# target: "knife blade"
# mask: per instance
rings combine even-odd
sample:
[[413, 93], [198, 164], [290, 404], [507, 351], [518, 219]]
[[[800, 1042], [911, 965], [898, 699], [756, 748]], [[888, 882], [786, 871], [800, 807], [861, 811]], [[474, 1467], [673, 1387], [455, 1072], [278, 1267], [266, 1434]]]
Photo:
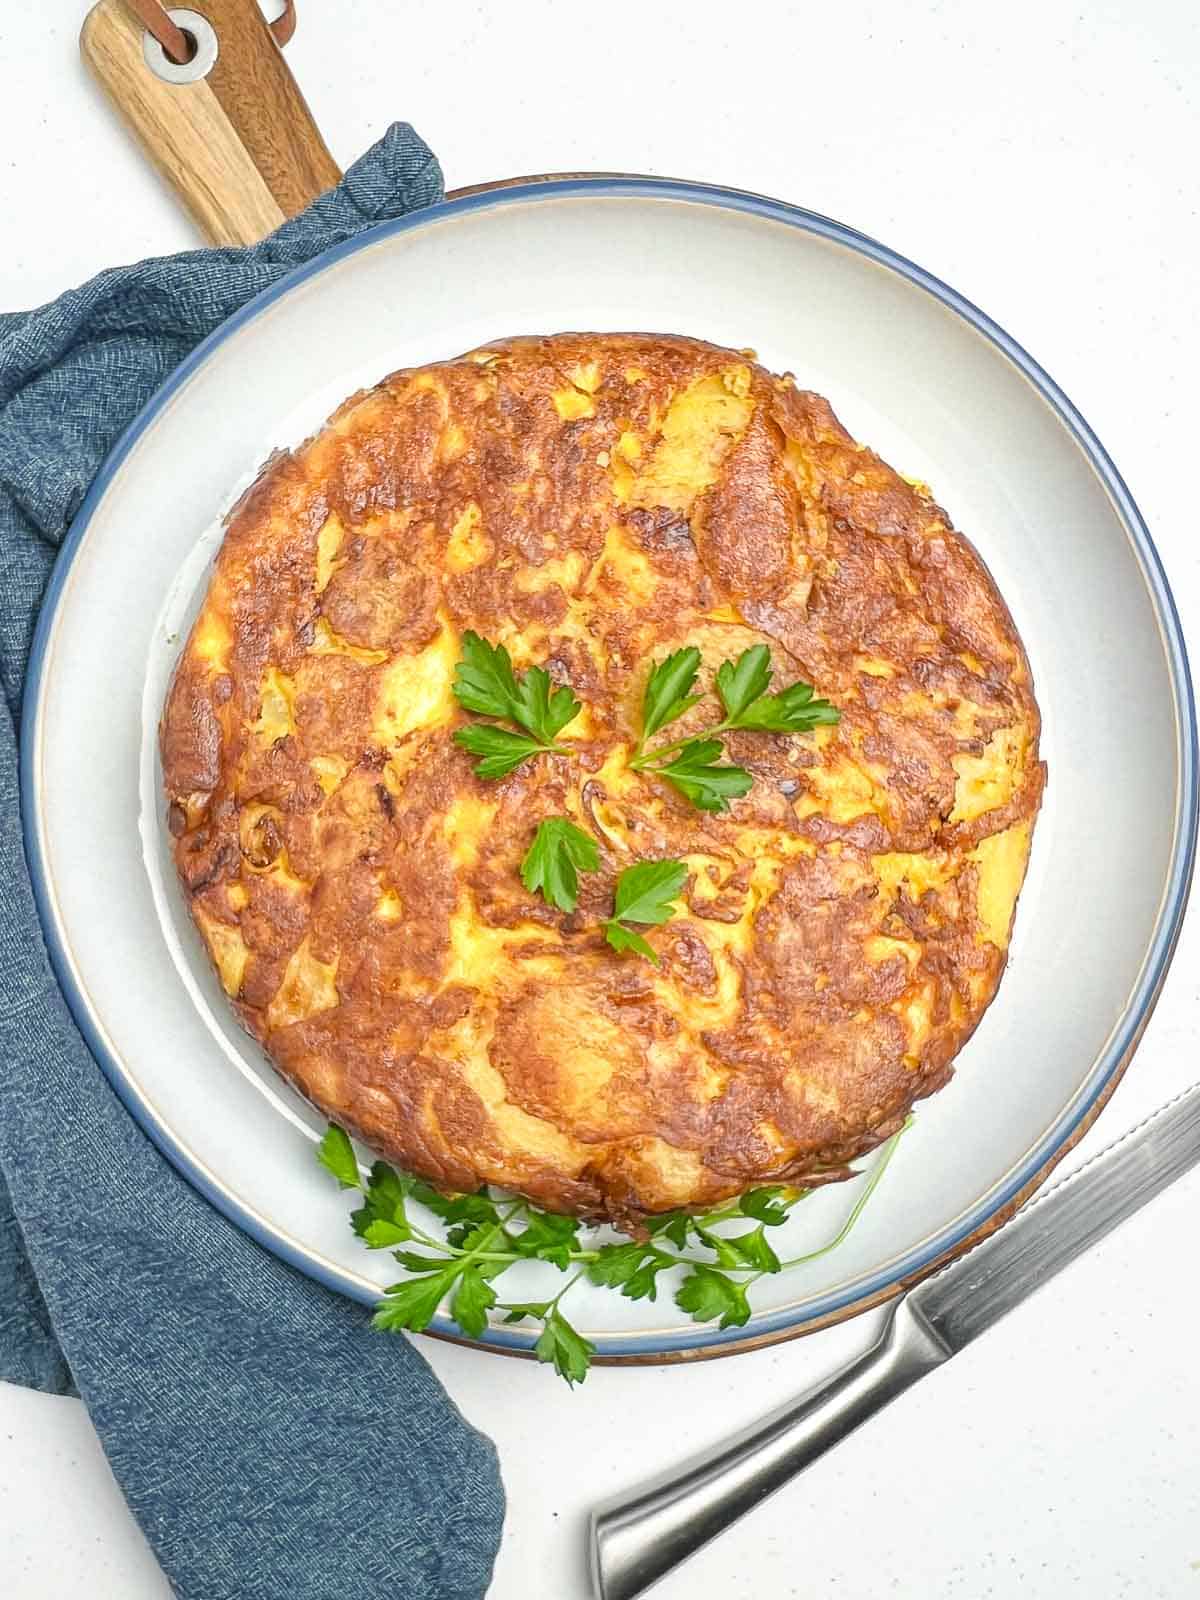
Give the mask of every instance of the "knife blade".
[[945, 1362], [1200, 1161], [1200, 1084], [1195, 1084], [1022, 1209], [1010, 1222], [890, 1305], [879, 1337], [864, 1354], [827, 1380], [714, 1449], [593, 1511], [589, 1530], [592, 1583], [597, 1600], [633, 1600], [920, 1379]]
[[952, 1354], [965, 1346], [1200, 1161], [1200, 1083], [1181, 1094], [1078, 1169], [1036, 1197], [988, 1239], [908, 1293], [909, 1303]]

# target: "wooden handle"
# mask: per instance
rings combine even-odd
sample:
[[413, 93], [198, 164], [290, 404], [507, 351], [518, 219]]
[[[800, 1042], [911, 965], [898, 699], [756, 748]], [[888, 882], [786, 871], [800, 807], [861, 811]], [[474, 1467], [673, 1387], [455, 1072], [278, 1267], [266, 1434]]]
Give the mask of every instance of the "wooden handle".
[[[208, 22], [216, 36], [216, 58], [206, 74], [185, 82], [167, 81], [146, 61], [144, 28], [122, 0], [100, 0], [86, 18], [81, 36], [82, 56], [154, 164], [178, 192], [209, 243], [221, 245], [254, 243], [339, 181], [340, 174], [255, 0], [186, 0], [186, 8]], [[172, 5], [175, 20], [187, 31], [187, 19]]]

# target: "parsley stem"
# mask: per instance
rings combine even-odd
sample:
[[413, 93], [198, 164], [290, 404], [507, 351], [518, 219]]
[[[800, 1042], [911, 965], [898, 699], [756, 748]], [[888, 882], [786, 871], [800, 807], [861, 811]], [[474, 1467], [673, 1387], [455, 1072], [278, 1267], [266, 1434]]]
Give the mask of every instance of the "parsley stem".
[[[740, 1198], [735, 1198], [718, 1208], [690, 1219], [695, 1227], [709, 1228], [717, 1223], [728, 1221], [752, 1220], [751, 1215], [742, 1209]], [[812, 1193], [811, 1189], [798, 1189], [788, 1185], [782, 1186], [789, 1196], [778, 1203], [788, 1211]]]
[[[742, 1212], [739, 1198], [716, 1209], [691, 1218], [691, 1225], [697, 1228], [709, 1228], [718, 1223], [734, 1220], [749, 1220], [747, 1213]], [[793, 1202], [783, 1202], [790, 1206]], [[795, 1198], [800, 1198], [799, 1192]]]
[[410, 1221], [408, 1225], [412, 1238], [416, 1241], [424, 1244], [440, 1252], [445, 1252], [451, 1249], [446, 1243], [421, 1229]]
[[[410, 1223], [413, 1239], [429, 1246], [445, 1256], [482, 1261], [514, 1263], [531, 1258], [516, 1251], [491, 1250], [484, 1247], [494, 1242], [497, 1231], [503, 1233], [508, 1222], [526, 1208], [526, 1202], [518, 1199], [512, 1202], [499, 1216], [499, 1221], [490, 1231], [486, 1239], [470, 1249], [450, 1244], [448, 1240], [436, 1238]], [[568, 1260], [589, 1263], [599, 1257], [599, 1250], [569, 1250]]]
[[486, 1247], [492, 1243], [498, 1234], [504, 1234], [506, 1224], [516, 1212], [522, 1208], [522, 1202], [516, 1201], [506, 1211], [499, 1215], [499, 1219], [478, 1242], [476, 1246], [465, 1250], [442, 1242], [440, 1248], [447, 1254], [458, 1258], [453, 1264], [458, 1275], [472, 1262], [483, 1259], [496, 1259], [485, 1255]]
[[[462, 1256], [470, 1255], [474, 1259], [485, 1261], [504, 1261], [511, 1264], [524, 1260], [532, 1260], [537, 1258], [520, 1254], [514, 1251], [463, 1250], [441, 1241], [428, 1241], [435, 1244], [439, 1250], [449, 1255]], [[569, 1250], [568, 1261], [589, 1263], [599, 1258], [599, 1250]]]
[[797, 1257], [781, 1262], [781, 1271], [816, 1260], [840, 1246], [852, 1230], [883, 1176], [902, 1135], [909, 1125], [911, 1118], [886, 1143], [875, 1168], [845, 1222], [835, 1236], [820, 1248]]
[[458, 1265], [461, 1267], [473, 1260], [481, 1259], [485, 1246], [493, 1241], [497, 1233], [503, 1232], [504, 1224], [502, 1220], [492, 1226], [485, 1237], [472, 1249], [456, 1251], [459, 1257]]
[[663, 758], [674, 754], [686, 745], [718, 736], [736, 728], [736, 721], [726, 720], [714, 726], [671, 743], [648, 751], [642, 751], [639, 740], [638, 752], [626, 763], [632, 770], [644, 770], [659, 762]]
[[548, 1304], [548, 1311], [553, 1311], [561, 1300], [585, 1273], [582, 1268], [566, 1282], [555, 1296]]

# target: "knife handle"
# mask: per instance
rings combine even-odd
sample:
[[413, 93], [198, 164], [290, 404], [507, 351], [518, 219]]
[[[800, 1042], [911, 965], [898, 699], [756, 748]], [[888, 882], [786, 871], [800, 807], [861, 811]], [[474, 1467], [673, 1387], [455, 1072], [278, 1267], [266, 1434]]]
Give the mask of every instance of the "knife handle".
[[633, 1600], [830, 1449], [914, 1383], [948, 1359], [950, 1352], [903, 1298], [892, 1307], [874, 1346], [834, 1376], [708, 1453], [593, 1511], [589, 1531], [592, 1583], [597, 1600]]

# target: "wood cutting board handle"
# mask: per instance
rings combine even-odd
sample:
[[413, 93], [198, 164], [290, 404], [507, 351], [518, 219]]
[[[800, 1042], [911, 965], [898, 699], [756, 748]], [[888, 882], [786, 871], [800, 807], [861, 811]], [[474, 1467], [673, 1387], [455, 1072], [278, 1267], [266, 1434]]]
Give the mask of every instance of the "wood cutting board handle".
[[80, 42], [83, 58], [155, 165], [177, 191], [208, 241], [218, 245], [250, 244], [259, 240], [339, 181], [341, 177], [256, 0], [188, 0], [183, 7], [168, 6], [177, 24], [188, 32], [187, 10], [208, 23], [216, 37], [216, 58], [205, 74], [184, 82], [167, 81], [146, 61], [146, 32], [123, 0], [99, 0], [85, 20]]

